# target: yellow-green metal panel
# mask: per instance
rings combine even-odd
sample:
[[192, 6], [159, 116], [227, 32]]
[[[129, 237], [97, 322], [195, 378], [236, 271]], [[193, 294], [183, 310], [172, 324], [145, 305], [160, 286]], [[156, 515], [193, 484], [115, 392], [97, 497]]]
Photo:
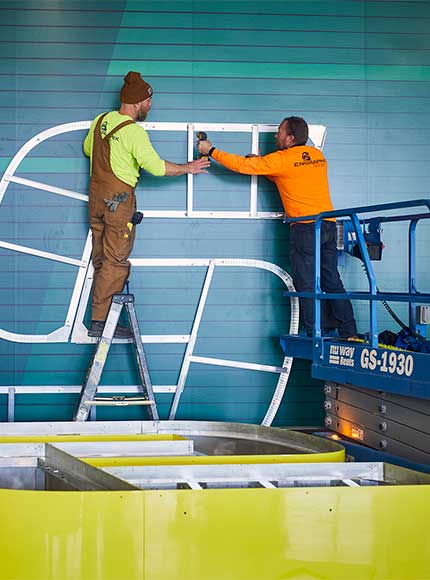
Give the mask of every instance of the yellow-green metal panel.
[[34, 435], [6, 436], [0, 437], [0, 443], [43, 443], [76, 442], [101, 442], [124, 441], [169, 441], [184, 440], [188, 438], [174, 434], [133, 434], [129, 435], [125, 434], [99, 435], [78, 435], [74, 434], [62, 435]]
[[228, 455], [206, 456], [161, 456], [155, 457], [151, 456], [143, 457], [107, 457], [81, 458], [81, 460], [95, 467], [108, 467], [154, 465], [195, 465], [238, 464], [260, 464], [283, 463], [311, 463], [334, 462], [345, 462], [345, 449], [343, 448], [336, 451], [323, 453], [271, 454], [247, 455]]
[[2, 522], [0, 529], [0, 579], [18, 580], [132, 580], [144, 578], [145, 539], [144, 534], [144, 497], [141, 492], [49, 492], [0, 490], [0, 511]]
[[[204, 578], [208, 580], [232, 579], [237, 580], [285, 579], [304, 580], [426, 580], [430, 578], [430, 542], [427, 523], [430, 512], [430, 489], [426, 487], [400, 487], [334, 488], [312, 488], [273, 490], [242, 490], [214, 491], [210, 493], [193, 492], [189, 494], [150, 492], [147, 497], [146, 523], [148, 532], [146, 540], [147, 553], [146, 566], [147, 578], [160, 580]], [[168, 558], [162, 558], [162, 553], [169, 554]]]
[[3, 520], [0, 529], [0, 578], [34, 580], [136, 580], [261, 580], [265, 579], [384, 580], [427, 580], [430, 576], [430, 537], [427, 529], [430, 516], [430, 488], [426, 486], [385, 486], [381, 487], [342, 488], [248, 489], [109, 492], [66, 492], [0, 491], [0, 512]]

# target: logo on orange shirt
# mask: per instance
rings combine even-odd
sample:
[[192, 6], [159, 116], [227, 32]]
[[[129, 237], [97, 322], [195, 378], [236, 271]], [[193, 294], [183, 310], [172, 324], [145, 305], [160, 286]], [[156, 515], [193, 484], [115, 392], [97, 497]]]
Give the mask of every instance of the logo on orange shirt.
[[323, 159], [320, 159], [312, 160], [310, 154], [306, 151], [302, 153], [302, 157], [303, 161], [294, 163], [294, 167], [296, 167], [313, 164], [325, 164], [327, 160]]

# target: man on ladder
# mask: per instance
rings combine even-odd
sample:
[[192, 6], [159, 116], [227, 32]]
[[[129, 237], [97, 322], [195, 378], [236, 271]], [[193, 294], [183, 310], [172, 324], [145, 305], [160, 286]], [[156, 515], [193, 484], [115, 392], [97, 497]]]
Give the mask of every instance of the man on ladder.
[[[126, 76], [120, 94], [121, 105], [119, 110], [102, 114], [95, 118], [84, 141], [84, 152], [91, 160], [89, 202], [89, 217], [93, 240], [92, 258], [94, 269], [91, 325], [88, 332], [88, 336], [100, 338], [82, 390], [79, 405], [74, 420], [85, 421], [93, 404], [143, 404], [148, 405], [150, 418], [159, 420], [134, 305], [134, 295], [121, 293], [130, 272], [129, 258], [135, 238], [135, 225], [141, 221], [143, 215], [136, 211], [135, 187], [140, 175], [140, 168], [155, 176], [177, 176], [189, 173], [206, 173], [205, 169], [211, 164], [206, 158], [183, 164], [175, 164], [161, 159], [153, 148], [146, 131], [135, 122], [144, 121], [151, 107], [152, 89], [137, 72], [129, 72]], [[143, 398], [114, 397], [110, 399], [95, 399], [96, 393], [113, 338], [132, 338], [134, 344], [143, 393]], [[124, 304], [127, 310], [130, 328], [117, 325]]]
[[[155, 176], [177, 176], [189, 173], [195, 174], [206, 173], [205, 169], [211, 164], [207, 159], [200, 159], [183, 164], [176, 164], [162, 160], [152, 146], [146, 130], [135, 122], [144, 121], [151, 107], [153, 90], [151, 86], [141, 78], [140, 73], [131, 71], [124, 77], [124, 84], [120, 92], [121, 105], [119, 110], [101, 114], [94, 119], [84, 142], [84, 153], [91, 158], [89, 201], [89, 217], [93, 240], [92, 258], [94, 269], [92, 292], [92, 317], [88, 335], [92, 337], [101, 337], [113, 296], [122, 292], [125, 282], [129, 276], [130, 266], [128, 259], [135, 239], [136, 211], [135, 187], [140, 176], [140, 168]], [[113, 338], [131, 338], [132, 334], [129, 328], [117, 325]]]

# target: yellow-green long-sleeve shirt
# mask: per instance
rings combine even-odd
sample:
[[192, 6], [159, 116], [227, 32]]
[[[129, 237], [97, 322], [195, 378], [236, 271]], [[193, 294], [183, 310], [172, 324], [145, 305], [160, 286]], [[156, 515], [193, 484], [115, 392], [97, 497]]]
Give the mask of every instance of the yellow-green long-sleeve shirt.
[[[155, 176], [164, 176], [166, 171], [165, 164], [153, 147], [149, 138], [148, 134], [144, 128], [134, 123], [124, 127], [110, 137], [110, 160], [112, 171], [118, 179], [134, 187], [139, 179], [141, 169]], [[111, 111], [106, 116], [101, 126], [101, 132], [102, 138], [122, 122], [132, 118], [127, 115], [123, 115], [116, 111]], [[84, 153], [92, 159], [93, 137], [96, 124], [101, 115], [98, 115], [93, 121], [84, 142]]]
[[230, 170], [249, 175], [263, 175], [271, 179], [277, 186], [285, 212], [291, 218], [318, 214], [322, 212], [333, 210], [329, 190], [326, 159], [320, 150], [314, 147], [305, 145], [306, 146], [296, 146], [263, 156], [246, 158], [215, 149], [211, 155], [213, 159]]

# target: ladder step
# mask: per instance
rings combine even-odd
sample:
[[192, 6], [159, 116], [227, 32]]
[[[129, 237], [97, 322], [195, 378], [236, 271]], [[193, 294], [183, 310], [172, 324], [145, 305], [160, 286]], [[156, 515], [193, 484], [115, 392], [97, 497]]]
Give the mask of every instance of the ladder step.
[[140, 397], [113, 396], [114, 397], [96, 397], [91, 401], [87, 403], [88, 405], [101, 406], [116, 406], [139, 405], [154, 405], [155, 401]]

